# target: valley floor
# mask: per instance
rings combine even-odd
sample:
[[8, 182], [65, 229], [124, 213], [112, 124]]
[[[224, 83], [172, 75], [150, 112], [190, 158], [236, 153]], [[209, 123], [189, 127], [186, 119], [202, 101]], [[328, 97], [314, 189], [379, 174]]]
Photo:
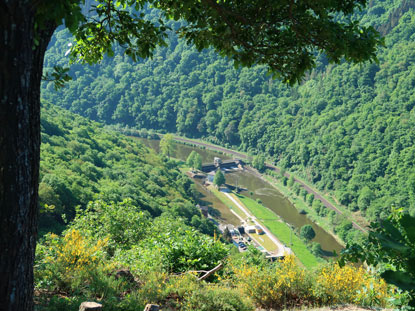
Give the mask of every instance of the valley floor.
[[[334, 204], [320, 192], [310, 185], [297, 177], [293, 175], [294, 181], [298, 183], [301, 187], [307, 191], [307, 193], [313, 194], [315, 198], [320, 200], [323, 205], [327, 208], [336, 212], [336, 213], [345, 217], [352, 222], [354, 228], [363, 232], [366, 232], [366, 229], [364, 228], [348, 215], [345, 215], [344, 211], [340, 210], [340, 208]], [[178, 136], [174, 136], [174, 139], [179, 142], [187, 144], [192, 144], [201, 147], [217, 151], [231, 155], [238, 158], [248, 160], [249, 158], [246, 153], [240, 152], [233, 150], [209, 143], [200, 140], [196, 140]], [[280, 168], [270, 163], [266, 163], [266, 168], [276, 172], [276, 173], [280, 173]], [[252, 170], [252, 173], [256, 174], [263, 179], [263, 175], [256, 171], [257, 170]], [[287, 178], [291, 177], [292, 173], [286, 172], [284, 174]], [[272, 185], [275, 187], [275, 184]]]

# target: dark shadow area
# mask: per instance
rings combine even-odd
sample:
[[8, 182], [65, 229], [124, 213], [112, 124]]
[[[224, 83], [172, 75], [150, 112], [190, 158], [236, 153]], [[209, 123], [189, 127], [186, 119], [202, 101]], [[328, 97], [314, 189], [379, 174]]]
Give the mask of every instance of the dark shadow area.
[[[237, 187], [233, 185], [229, 184], [225, 184], [225, 186], [229, 188], [230, 190], [235, 191], [236, 191], [236, 189]], [[247, 189], [242, 187], [238, 186], [238, 192], [247, 191], [248, 191]]]
[[206, 196], [199, 192], [200, 196], [198, 198], [198, 204], [201, 206], [207, 206], [208, 208], [208, 212], [212, 217], [216, 218], [220, 218], [221, 216], [221, 212], [213, 207], [213, 203], [202, 199], [206, 197]]
[[335, 251], [331, 251], [321, 250], [321, 255], [324, 257], [337, 257], [338, 255]]

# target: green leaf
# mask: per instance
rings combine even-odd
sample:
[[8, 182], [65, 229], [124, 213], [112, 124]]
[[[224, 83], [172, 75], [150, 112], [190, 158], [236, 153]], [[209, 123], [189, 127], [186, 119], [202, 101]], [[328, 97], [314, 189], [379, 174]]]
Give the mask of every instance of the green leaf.
[[382, 279], [383, 278], [389, 283], [393, 284], [403, 290], [415, 290], [415, 281], [411, 276], [411, 275], [406, 272], [400, 271], [396, 271], [388, 270], [381, 274]]
[[399, 222], [405, 231], [408, 238], [411, 243], [415, 243], [415, 217], [413, 217], [408, 214], [404, 214], [400, 220]]

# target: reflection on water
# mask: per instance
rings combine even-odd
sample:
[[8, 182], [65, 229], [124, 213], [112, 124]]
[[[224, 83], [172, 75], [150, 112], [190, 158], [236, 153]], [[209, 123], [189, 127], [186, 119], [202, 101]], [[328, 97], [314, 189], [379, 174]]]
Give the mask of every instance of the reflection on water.
[[[246, 170], [242, 171], [232, 172], [226, 174], [226, 183], [247, 190], [242, 190], [241, 194], [252, 197], [254, 199], [260, 199], [264, 205], [280, 216], [283, 220], [296, 228], [300, 228], [307, 224], [311, 224], [316, 233], [316, 237], [312, 241], [320, 243], [324, 252], [328, 255], [334, 251], [338, 253], [342, 248], [340, 244], [329, 234], [310, 220], [306, 215], [300, 214], [296, 208], [282, 194], [266, 181]], [[238, 220], [223, 203], [207, 190], [200, 185], [200, 181], [196, 182], [198, 191], [203, 195], [202, 200], [202, 204], [215, 207], [221, 214], [220, 218], [232, 224], [238, 224]], [[174, 157], [181, 160], [186, 160], [191, 151], [195, 150], [201, 155], [203, 163], [213, 162], [213, 157], [218, 156], [224, 159], [230, 159], [230, 156], [219, 154], [213, 151], [191, 146], [181, 144], [177, 144], [177, 146]], [[149, 140], [140, 138], [140, 141], [157, 151], [159, 150], [159, 140]]]
[[[200, 148], [182, 144], [177, 142], [175, 151], [172, 157], [185, 161], [189, 155], [193, 150], [197, 151], [201, 156], [203, 163], [212, 163], [214, 157], [219, 157], [223, 160], [232, 159], [230, 156], [206, 149], [202, 149]], [[158, 152], [160, 150], [159, 146], [160, 140], [151, 140], [143, 138], [136, 138], [142, 143]]]
[[[261, 189], [256, 189], [254, 193], [259, 196], [277, 196], [281, 198], [285, 197], [279, 192], [279, 191], [274, 188], [270, 189], [271, 188], [259, 188]], [[251, 189], [250, 191], [252, 191]]]

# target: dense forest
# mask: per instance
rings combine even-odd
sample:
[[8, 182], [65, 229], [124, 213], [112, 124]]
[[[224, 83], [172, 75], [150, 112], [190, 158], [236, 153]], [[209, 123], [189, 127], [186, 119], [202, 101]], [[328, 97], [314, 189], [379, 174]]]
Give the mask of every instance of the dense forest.
[[[328, 63], [323, 54], [319, 56], [315, 68], [301, 84], [292, 88], [268, 77], [266, 67], [237, 69], [210, 50], [199, 52], [187, 45], [174, 34], [170, 35], [168, 47], [159, 48], [152, 59], [134, 63], [118, 51], [114, 59], [104, 59], [103, 64], [91, 66], [72, 65], [70, 72], [74, 80], [61, 90], [55, 91], [52, 83], [44, 82], [42, 93], [44, 98], [65, 108], [95, 120], [127, 127], [153, 129], [165, 132], [174, 132], [192, 137], [202, 137], [214, 142], [254, 153], [263, 153], [279, 166], [298, 173], [321, 189], [333, 193], [340, 202], [354, 211], [360, 210], [367, 218], [373, 220], [387, 216], [391, 206], [402, 206], [413, 214], [415, 210], [414, 128], [415, 122], [415, 72], [414, 62], [415, 6], [412, 0], [371, 1], [366, 11], [355, 13], [365, 24], [372, 25], [385, 36], [385, 47], [378, 52], [379, 62], [356, 65], [345, 63], [334, 65]], [[65, 55], [70, 38], [64, 29], [54, 35], [46, 59], [46, 68], [56, 65], [66, 65], [68, 61]], [[147, 15], [154, 20], [158, 16], [156, 10]], [[169, 26], [176, 30], [180, 22], [170, 22]]]
[[213, 235], [215, 228], [213, 224], [200, 216], [200, 212], [195, 203], [196, 194], [193, 183], [184, 175], [180, 172], [176, 163], [167, 159], [163, 159], [149, 149], [138, 142], [113, 132], [105, 130], [103, 126], [50, 104], [44, 103], [42, 110], [42, 139], [39, 194], [39, 199], [41, 208], [40, 227], [41, 233], [52, 231], [58, 233], [65, 227], [65, 223], [73, 219], [76, 213], [76, 206], [80, 210], [84, 210], [90, 201], [101, 200], [108, 203], [112, 202], [117, 203], [129, 198], [131, 204], [144, 212], [147, 217], [157, 217], [163, 214], [168, 214], [174, 217], [182, 217], [185, 223], [192, 225], [204, 233]]

